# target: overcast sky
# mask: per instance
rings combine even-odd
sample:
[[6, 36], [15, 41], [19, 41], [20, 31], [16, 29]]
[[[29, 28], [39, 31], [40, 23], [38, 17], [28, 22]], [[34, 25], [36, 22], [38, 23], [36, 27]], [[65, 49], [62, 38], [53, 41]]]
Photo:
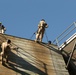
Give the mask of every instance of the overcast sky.
[[[2, 22], [2, 23], [6, 28], [7, 29], [6, 34], [7, 34], [20, 37], [30, 39], [34, 32], [36, 32], [38, 24], [41, 19], [45, 19], [45, 20], [49, 26], [46, 30], [46, 32], [48, 39], [52, 41], [59, 35], [70, 25], [74, 22], [76, 21], [76, 0], [0, 0], [0, 22]], [[47, 41], [46, 37], [45, 35], [43, 41], [45, 42]], [[32, 39], [33, 41], [35, 38], [35, 34]]]

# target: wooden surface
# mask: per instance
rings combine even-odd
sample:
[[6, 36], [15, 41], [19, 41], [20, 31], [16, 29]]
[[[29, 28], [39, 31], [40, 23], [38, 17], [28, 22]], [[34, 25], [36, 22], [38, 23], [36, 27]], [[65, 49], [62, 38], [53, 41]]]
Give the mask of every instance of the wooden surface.
[[67, 70], [65, 69], [65, 65], [66, 66], [62, 56], [60, 52], [58, 51], [56, 46], [52, 45], [48, 46], [47, 44], [41, 43], [37, 43], [33, 41], [26, 39], [18, 37], [16, 37], [8, 35], [4, 35], [0, 34], [0, 40], [1, 38], [0, 43], [1, 43], [7, 39], [11, 39], [13, 43], [12, 42], [13, 47], [19, 47], [19, 49], [17, 50], [11, 50], [9, 59], [9, 63], [7, 64], [6, 62], [5, 65], [2, 65], [0, 61], [0, 75], [69, 75]]

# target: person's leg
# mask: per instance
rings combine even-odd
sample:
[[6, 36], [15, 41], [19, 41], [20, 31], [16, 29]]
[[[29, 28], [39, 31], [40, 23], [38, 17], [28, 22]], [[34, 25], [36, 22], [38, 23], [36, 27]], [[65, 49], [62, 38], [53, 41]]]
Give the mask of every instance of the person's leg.
[[0, 33], [2, 33], [2, 30], [0, 28]]
[[1, 53], [1, 65], [3, 61], [3, 57]]
[[2, 29], [2, 34], [4, 34], [4, 29]]
[[42, 42], [42, 32], [39, 37], [39, 41]]
[[36, 40], [34, 41], [39, 41], [39, 37], [41, 32], [41, 28], [40, 30], [39, 28], [36, 34]]
[[4, 54], [1, 54], [1, 63], [3, 66], [4, 62]]
[[40, 36], [39, 35], [40, 41], [41, 43], [43, 38], [44, 32], [44, 30], [42, 30]]
[[9, 53], [11, 50], [9, 46], [8, 49], [6, 52], [6, 63], [8, 63], [9, 57]]
[[7, 53], [6, 58], [6, 63], [8, 63], [8, 59], [9, 55]]
[[39, 34], [37, 32], [36, 36], [36, 40], [34, 41], [38, 41], [39, 39]]

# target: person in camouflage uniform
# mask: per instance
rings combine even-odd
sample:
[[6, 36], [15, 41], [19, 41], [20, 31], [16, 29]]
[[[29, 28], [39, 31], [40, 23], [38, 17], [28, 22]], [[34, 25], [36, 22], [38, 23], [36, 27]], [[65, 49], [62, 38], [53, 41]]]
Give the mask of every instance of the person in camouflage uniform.
[[36, 35], [36, 40], [35, 41], [43, 42], [42, 41], [45, 30], [45, 28], [49, 27], [48, 26], [44, 19], [43, 19], [39, 22], [38, 27], [38, 29]]

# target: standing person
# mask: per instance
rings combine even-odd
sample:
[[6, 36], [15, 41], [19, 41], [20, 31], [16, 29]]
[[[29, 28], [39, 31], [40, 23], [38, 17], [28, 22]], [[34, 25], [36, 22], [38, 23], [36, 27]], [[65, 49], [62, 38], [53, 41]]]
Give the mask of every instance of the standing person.
[[38, 41], [42, 42], [43, 37], [45, 30], [45, 28], [49, 27], [48, 26], [44, 19], [43, 19], [39, 22], [38, 26], [38, 30], [36, 34], [36, 40], [34, 41]]
[[6, 30], [7, 29], [3, 26], [5, 25], [2, 25], [2, 34], [4, 34]]
[[8, 63], [9, 51], [10, 53], [11, 47], [11, 40], [7, 40], [6, 42], [3, 42], [1, 46], [2, 50], [1, 54], [2, 64], [4, 64], [4, 57], [6, 59], [6, 63]]
[[1, 24], [3, 23], [0, 22], [0, 33], [4, 34], [6, 30], [5, 26]]
[[2, 23], [0, 21], [0, 33], [2, 33]]

